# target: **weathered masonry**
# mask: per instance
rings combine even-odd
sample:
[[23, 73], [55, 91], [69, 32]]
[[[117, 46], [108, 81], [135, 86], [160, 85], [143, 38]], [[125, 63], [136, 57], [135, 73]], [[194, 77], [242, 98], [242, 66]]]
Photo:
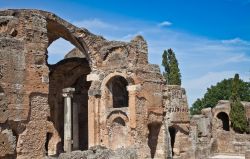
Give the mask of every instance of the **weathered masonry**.
[[[148, 56], [147, 43], [141, 36], [137, 36], [129, 42], [109, 41], [100, 36], [94, 35], [86, 29], [77, 27], [51, 13], [37, 10], [6, 10], [0, 12], [0, 158], [43, 158], [47, 156], [56, 156], [63, 152], [69, 152], [75, 150], [87, 150], [90, 146], [101, 145], [113, 150], [120, 148], [131, 148], [135, 149], [139, 158], [162, 158], [174, 156], [186, 156], [191, 144], [189, 136], [189, 116], [185, 90], [177, 86], [168, 86], [164, 84], [164, 80], [157, 65], [148, 64]], [[76, 47], [64, 57], [61, 61], [54, 65], [49, 65], [47, 61], [49, 55], [47, 49], [57, 38], [64, 38]]]

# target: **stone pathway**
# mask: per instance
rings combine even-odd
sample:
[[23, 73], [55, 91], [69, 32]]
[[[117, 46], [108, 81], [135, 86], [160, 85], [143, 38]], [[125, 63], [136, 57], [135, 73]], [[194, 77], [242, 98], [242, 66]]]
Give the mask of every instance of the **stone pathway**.
[[240, 156], [226, 155], [218, 155], [208, 158], [211, 159], [245, 159], [245, 157], [244, 156]]

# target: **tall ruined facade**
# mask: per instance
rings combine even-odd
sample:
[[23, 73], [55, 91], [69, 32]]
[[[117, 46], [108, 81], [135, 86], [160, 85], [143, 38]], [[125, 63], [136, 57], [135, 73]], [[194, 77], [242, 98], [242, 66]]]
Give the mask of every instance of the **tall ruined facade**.
[[[43, 158], [50, 155], [55, 156], [63, 152], [69, 143], [72, 150], [87, 150], [90, 146], [101, 145], [114, 150], [120, 148], [132, 148], [136, 150], [139, 158], [165, 158], [174, 154], [181, 155], [185, 153], [192, 143], [189, 139], [189, 124], [188, 109], [185, 91], [178, 86], [166, 86], [158, 65], [148, 64], [148, 57], [147, 42], [139, 35], [129, 42], [109, 41], [100, 36], [96, 36], [85, 29], [78, 28], [51, 13], [37, 10], [6, 10], [0, 12], [0, 158]], [[57, 38], [62, 38], [70, 42], [76, 47], [59, 62], [54, 65], [49, 65], [47, 61], [48, 55], [47, 49]], [[69, 124], [66, 130], [65, 123]]]

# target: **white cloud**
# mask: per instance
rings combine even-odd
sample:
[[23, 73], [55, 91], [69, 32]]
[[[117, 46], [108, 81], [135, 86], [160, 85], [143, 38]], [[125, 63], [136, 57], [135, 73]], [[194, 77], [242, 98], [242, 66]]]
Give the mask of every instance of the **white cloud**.
[[71, 44], [71, 43], [67, 41], [62, 38], [59, 38], [59, 39], [55, 41], [49, 46], [47, 50], [48, 50], [48, 63], [53, 64], [54, 64], [63, 59], [64, 59], [64, 56], [75, 47], [75, 46]]
[[139, 31], [133, 34], [128, 34], [124, 36], [120, 39], [119, 38], [116, 40], [129, 41], [138, 35], [142, 35], [144, 33], [141, 31]]
[[209, 72], [202, 76], [201, 77], [190, 80], [186, 83], [187, 87], [186, 85], [187, 88], [195, 89], [206, 88], [206, 86], [210, 86], [215, 84], [225, 78], [233, 77], [233, 75], [237, 72], [235, 71], [223, 71], [221, 72]]
[[244, 54], [238, 54], [240, 55], [236, 55], [229, 58], [224, 61], [224, 64], [228, 63], [232, 63], [245, 62], [250, 62], [250, 58], [248, 57]]
[[79, 27], [89, 28], [94, 29], [94, 28], [103, 29], [109, 29], [111, 30], [116, 29], [114, 30], [120, 29], [115, 25], [113, 25], [102, 20], [96, 18], [94, 19], [85, 20], [73, 22], [73, 24]]
[[227, 44], [242, 45], [250, 46], [250, 42], [248, 41], [242, 40], [242, 39], [237, 37], [237, 38], [230, 39], [224, 40], [222, 40], [222, 43]]
[[3, 11], [8, 9], [12, 7], [0, 7], [0, 11]]
[[169, 21], [164, 21], [160, 23], [159, 22], [158, 26], [163, 27], [167, 27], [172, 25], [173, 24]]

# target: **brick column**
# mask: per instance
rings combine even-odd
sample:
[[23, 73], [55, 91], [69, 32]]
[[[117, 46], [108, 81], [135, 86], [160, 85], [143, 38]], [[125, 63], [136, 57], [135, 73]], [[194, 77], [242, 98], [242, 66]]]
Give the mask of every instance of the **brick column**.
[[139, 89], [140, 89], [140, 85], [129, 85], [128, 87], [127, 85], [127, 90], [129, 94], [129, 103], [128, 101], [129, 106], [127, 107], [129, 107], [129, 111], [130, 125], [131, 128], [135, 128], [136, 126], [136, 94]]

